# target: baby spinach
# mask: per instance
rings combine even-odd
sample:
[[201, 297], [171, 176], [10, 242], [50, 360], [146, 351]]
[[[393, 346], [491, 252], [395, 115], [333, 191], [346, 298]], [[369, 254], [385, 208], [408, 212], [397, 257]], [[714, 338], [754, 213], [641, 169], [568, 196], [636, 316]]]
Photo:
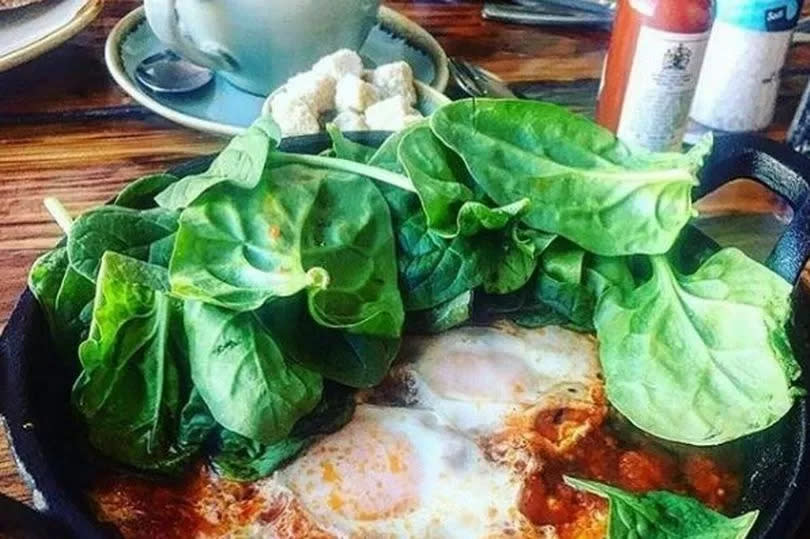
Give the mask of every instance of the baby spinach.
[[264, 181], [249, 190], [226, 183], [215, 186], [182, 212], [170, 266], [172, 292], [186, 299], [202, 301], [230, 309], [249, 311], [257, 308], [270, 298], [291, 295], [312, 284], [312, 280], [301, 264], [301, 236], [303, 226], [324, 176], [322, 171], [294, 165], [272, 170], [276, 181]]
[[542, 253], [539, 264], [540, 268], [534, 283], [533, 293], [539, 302], [544, 304], [567, 320], [570, 325], [586, 330], [593, 330], [593, 315], [597, 296], [584, 284], [584, 276], [587, 254], [581, 248], [562, 238], [558, 238]]
[[177, 182], [170, 185], [154, 198], [160, 207], [178, 211], [188, 206], [211, 187], [226, 182], [244, 188], [251, 189], [260, 183], [263, 177], [269, 154], [273, 152], [281, 139], [280, 129], [270, 118], [262, 116], [248, 128], [245, 133], [233, 138], [217, 157], [206, 171], [197, 175], [188, 176]]
[[397, 354], [400, 339], [374, 337], [365, 335], [357, 335], [321, 326], [315, 322], [309, 312], [306, 299], [302, 293], [291, 297], [273, 300], [256, 312], [264, 326], [273, 336], [290, 359], [330, 380], [352, 387], [361, 388], [371, 387], [381, 382]]
[[377, 149], [366, 145], [354, 142], [345, 137], [341, 131], [333, 124], [327, 124], [326, 129], [332, 142], [332, 152], [335, 157], [361, 163], [368, 163], [377, 151]]
[[157, 206], [155, 199], [157, 195], [179, 180], [176, 176], [166, 173], [145, 176], [137, 179], [128, 184], [116, 197], [114, 203], [115, 205], [134, 209], [150, 209]]
[[181, 447], [188, 448], [196, 448], [202, 446], [211, 435], [218, 429], [218, 425], [211, 414], [204, 400], [197, 389], [193, 388], [190, 393], [187, 401], [181, 410], [179, 427], [178, 432], [178, 443]]
[[489, 323], [501, 319], [508, 319], [518, 325], [529, 328], [537, 328], [552, 325], [566, 326], [579, 330], [583, 329], [571, 325], [570, 319], [563, 314], [555, 310], [535, 294], [535, 281], [533, 280], [519, 290], [506, 294], [496, 294], [478, 293], [473, 307], [473, 320], [479, 323]]
[[[467, 229], [475, 235], [456, 235], [450, 238], [444, 237], [428, 227], [426, 214], [422, 210], [422, 205], [418, 195], [380, 183], [379, 188], [388, 204], [394, 229], [397, 236], [399, 277], [406, 310], [419, 311], [430, 309], [483, 285], [485, 289], [504, 293], [520, 287], [528, 280], [534, 270], [537, 256], [554, 236], [537, 231], [521, 230], [513, 223], [498, 230], [487, 230], [482, 227]], [[404, 170], [396, 154], [404, 138], [422, 129], [417, 126], [391, 136], [380, 148], [371, 161], [371, 165], [383, 167], [393, 172]]]
[[406, 319], [406, 329], [408, 333], [425, 334], [437, 334], [461, 325], [471, 319], [473, 306], [473, 291], [468, 291], [448, 301], [430, 309], [408, 312]]
[[398, 287], [395, 245], [389, 212], [385, 200], [370, 180], [354, 175], [339, 173], [330, 173], [323, 178], [301, 230], [301, 262], [305, 268], [323, 268], [329, 278], [328, 285], [308, 288], [310, 314], [320, 325], [357, 334], [394, 338], [400, 335], [404, 315], [402, 302]]
[[108, 251], [120, 253], [137, 259], [167, 266], [173, 243], [173, 235], [177, 228], [177, 213], [159, 208], [148, 210], [137, 210], [114, 206], [103, 206], [84, 213], [75, 221], [68, 236], [67, 247], [71, 266], [85, 278], [94, 281], [103, 255]]
[[33, 265], [29, 275], [29, 287], [44, 311], [52, 337], [58, 343], [61, 354], [70, 359], [74, 359], [79, 344], [86, 338], [90, 327], [95, 286], [93, 282], [85, 279], [70, 266], [66, 247], [59, 247], [41, 256]]
[[254, 481], [268, 476], [315, 442], [319, 436], [337, 431], [351, 419], [355, 407], [353, 393], [343, 386], [327, 382], [324, 386], [323, 397], [314, 410], [296, 423], [288, 437], [272, 444], [266, 445], [253, 441], [226, 430], [222, 430], [219, 437], [218, 451], [212, 457], [212, 464], [219, 473], [229, 479], [239, 481]]
[[183, 465], [191, 454], [175, 445], [183, 392], [179, 363], [184, 361], [183, 352], [176, 347], [171, 335], [182, 331], [181, 313], [175, 301], [168, 296], [168, 277], [165, 269], [112, 252], [103, 255], [99, 273], [90, 334], [78, 349], [82, 372], [74, 385], [72, 397], [75, 406], [84, 419], [91, 444], [103, 454], [140, 469], [174, 473]]
[[187, 301], [184, 306], [185, 332], [188, 337], [189, 355], [192, 380], [216, 421], [225, 428], [260, 443], [271, 444], [287, 436], [295, 422], [314, 408], [321, 396], [322, 386], [321, 376], [286, 359], [283, 351], [252, 312], [234, 312], [198, 302]]
[[778, 276], [735, 249], [724, 249], [710, 257], [691, 275], [680, 274], [663, 256], [650, 257], [650, 279], [635, 288], [610, 287], [599, 300], [595, 316], [595, 324], [600, 344], [600, 358], [605, 378], [607, 396], [612, 405], [638, 427], [660, 438], [695, 445], [717, 445], [766, 428], [787, 414], [798, 391], [792, 385], [800, 371], [792, 355], [785, 329], [790, 313], [789, 298], [791, 287]]
[[735, 518], [729, 518], [706, 507], [692, 498], [663, 491], [654, 491], [639, 495], [593, 481], [589, 481], [565, 476], [565, 482], [576, 489], [609, 499], [609, 515], [607, 539], [627, 539], [635, 537], [647, 539], [668, 539], [680, 537], [715, 539], [745, 539], [757, 519], [758, 511], [750, 512]]
[[311, 314], [320, 324], [354, 333], [390, 337], [399, 336], [404, 315], [397, 287], [394, 241], [386, 205], [376, 188], [366, 179], [299, 165], [289, 165], [273, 169], [266, 180], [249, 190], [225, 184], [214, 187], [183, 212], [170, 266], [172, 291], [182, 297], [242, 311], [254, 310], [270, 299], [291, 295], [308, 288]]
[[696, 182], [696, 164], [701, 162], [707, 151], [706, 145], [699, 145], [692, 155], [633, 153], [609, 132], [584, 118], [555, 105], [531, 101], [477, 99], [460, 101], [444, 106], [435, 112], [430, 121], [431, 128], [442, 142], [462, 157], [474, 179], [497, 205], [506, 205], [528, 197], [532, 202], [523, 219], [530, 227], [564, 236], [589, 251], [600, 255], [655, 254], [666, 252], [692, 215], [691, 191]]
[[[458, 237], [448, 240], [429, 230], [418, 195], [389, 185], [379, 184], [379, 189], [388, 204], [393, 228], [397, 238], [397, 260], [402, 297], [407, 310], [423, 310], [432, 308], [479, 286], [482, 278], [474, 260], [470, 259], [466, 247], [469, 243], [465, 237]], [[397, 157], [399, 145], [405, 135], [418, 127], [412, 127], [388, 137], [371, 159], [369, 164], [399, 174], [404, 171]]]
[[426, 124], [412, 129], [402, 137], [398, 147], [398, 159], [416, 188], [430, 229], [443, 237], [452, 238], [459, 234], [470, 236], [482, 230], [497, 230], [503, 228], [526, 209], [530, 201], [525, 198], [499, 208], [493, 208], [475, 199], [475, 195], [470, 186], [474, 186], [461, 159], [438, 140]]

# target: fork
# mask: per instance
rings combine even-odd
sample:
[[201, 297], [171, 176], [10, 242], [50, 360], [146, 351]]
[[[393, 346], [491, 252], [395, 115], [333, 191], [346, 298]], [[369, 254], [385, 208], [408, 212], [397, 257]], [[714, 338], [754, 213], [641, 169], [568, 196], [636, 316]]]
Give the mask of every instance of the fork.
[[458, 85], [463, 91], [473, 97], [517, 98], [518, 97], [503, 81], [490, 74], [479, 67], [464, 60], [459, 58], [451, 57], [449, 60], [450, 71]]

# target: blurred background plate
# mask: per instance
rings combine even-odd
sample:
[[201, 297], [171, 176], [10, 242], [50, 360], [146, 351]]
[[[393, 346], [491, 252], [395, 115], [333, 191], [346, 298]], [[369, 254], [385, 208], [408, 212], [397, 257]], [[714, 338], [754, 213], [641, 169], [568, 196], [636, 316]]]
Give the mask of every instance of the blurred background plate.
[[97, 16], [103, 5], [103, 0], [51, 0], [41, 3], [37, 3], [21, 7], [0, 11], [0, 71], [4, 71], [34, 58], [56, 47], [79, 32]]
[[[180, 95], [162, 94], [150, 91], [134, 79], [135, 69], [142, 60], [165, 49], [146, 22], [143, 8], [138, 8], [127, 15], [116, 25], [107, 39], [105, 57], [108, 68], [114, 79], [132, 98], [159, 115], [190, 128], [231, 136], [240, 133], [260, 115], [265, 97], [248, 93], [235, 87], [216, 74], [211, 83], [201, 89]], [[425, 112], [432, 110], [447, 85], [449, 76], [446, 53], [429, 33], [412, 21], [388, 8], [381, 7], [377, 23], [359, 52], [368, 68], [403, 59], [411, 65], [416, 79], [425, 84], [420, 87], [421, 103], [431, 106]]]

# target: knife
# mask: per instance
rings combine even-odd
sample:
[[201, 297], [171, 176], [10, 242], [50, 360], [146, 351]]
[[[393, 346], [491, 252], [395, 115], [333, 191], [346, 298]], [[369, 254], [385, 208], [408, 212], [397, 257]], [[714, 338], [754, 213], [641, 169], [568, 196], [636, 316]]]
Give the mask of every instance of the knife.
[[606, 13], [602, 14], [572, 10], [555, 6], [547, 8], [486, 2], [482, 10], [482, 16], [486, 19], [513, 23], [544, 26], [566, 26], [570, 27], [591, 26], [608, 26], [612, 24], [612, 14]]
[[528, 8], [537, 8], [542, 10], [545, 7], [554, 7], [566, 9], [570, 11], [576, 11], [592, 13], [596, 13], [601, 15], [612, 16], [615, 12], [616, 2], [612, 0], [513, 0], [513, 2]]

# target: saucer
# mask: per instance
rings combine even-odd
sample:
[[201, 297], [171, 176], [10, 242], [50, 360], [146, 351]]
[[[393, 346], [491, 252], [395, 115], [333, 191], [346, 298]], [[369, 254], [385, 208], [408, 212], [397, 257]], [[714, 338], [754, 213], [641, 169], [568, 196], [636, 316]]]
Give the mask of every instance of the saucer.
[[[194, 129], [231, 136], [240, 133], [260, 115], [265, 97], [252, 94], [237, 88], [218, 75], [204, 88], [180, 95], [160, 94], [149, 90], [135, 80], [134, 71], [142, 60], [166, 48], [155, 36], [145, 19], [144, 9], [140, 7], [131, 12], [117, 23], [106, 41], [105, 58], [109, 71], [119, 86], [136, 101], [156, 113], [172, 121]], [[368, 67], [403, 60], [411, 64], [415, 79], [425, 84], [416, 84], [420, 94], [420, 110], [427, 115], [447, 99], [442, 95], [449, 78], [446, 55], [440, 46], [429, 33], [409, 19], [386, 7], [380, 7], [377, 23], [359, 52]]]

